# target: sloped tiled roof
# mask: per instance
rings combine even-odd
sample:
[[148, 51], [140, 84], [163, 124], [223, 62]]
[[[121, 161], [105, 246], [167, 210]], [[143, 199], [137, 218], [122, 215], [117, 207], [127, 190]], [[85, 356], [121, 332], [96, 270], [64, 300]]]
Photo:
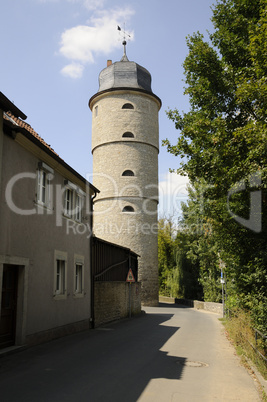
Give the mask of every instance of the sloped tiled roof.
[[50, 145], [46, 143], [42, 137], [40, 137], [38, 133], [32, 128], [30, 124], [27, 123], [19, 118], [14, 116], [11, 112], [7, 111], [9, 112], [4, 112], [4, 119], [11, 121], [14, 124], [20, 127], [25, 129], [37, 139], [45, 146], [56, 155], [59, 157], [59, 156]]
[[[19, 131], [19, 127], [22, 129], [22, 133], [45, 150], [63, 166], [73, 174], [85, 183], [88, 183], [90, 187], [95, 193], [95, 194], [101, 192], [90, 183], [82, 176], [63, 160], [54, 150], [51, 146], [44, 141], [44, 140], [29, 124], [22, 120], [27, 118], [27, 116], [8, 100], [8, 98], [0, 92], [0, 107], [3, 111], [3, 117], [9, 130]], [[16, 116], [13, 114], [15, 112]]]
[[0, 91], [0, 109], [1, 109], [5, 112], [10, 111], [16, 116], [21, 118], [24, 120], [28, 117], [12, 102]]

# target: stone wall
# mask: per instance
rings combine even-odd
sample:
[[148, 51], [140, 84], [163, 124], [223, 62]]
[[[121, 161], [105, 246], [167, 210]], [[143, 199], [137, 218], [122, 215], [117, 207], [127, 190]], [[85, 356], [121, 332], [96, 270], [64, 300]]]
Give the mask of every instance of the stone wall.
[[[92, 109], [92, 144], [94, 185], [101, 190], [94, 202], [94, 234], [98, 237], [110, 242], [129, 248], [139, 256], [138, 265], [139, 278], [141, 284], [142, 305], [154, 306], [158, 305], [158, 271], [157, 216], [158, 194], [158, 158], [159, 144], [158, 121], [159, 101], [153, 96], [141, 91], [137, 92], [128, 89], [102, 93], [95, 97], [91, 105]], [[134, 109], [124, 109], [123, 105], [130, 102]], [[131, 171], [131, 175], [123, 175], [127, 171]], [[126, 132], [132, 136], [125, 137]]]
[[160, 296], [159, 298], [159, 302], [163, 303], [167, 303], [174, 304], [174, 303], [179, 304], [197, 309], [198, 310], [203, 310], [216, 313], [217, 314], [223, 315], [223, 307], [222, 303], [218, 303], [199, 301], [195, 300], [183, 299], [178, 299], [171, 297]]
[[129, 317], [129, 290], [131, 294], [131, 315], [136, 315], [141, 313], [141, 285], [139, 282], [130, 284], [126, 282], [95, 282], [94, 289], [94, 303], [95, 325], [97, 327], [106, 323], [124, 318]]
[[216, 313], [217, 314], [223, 315], [223, 307], [222, 303], [218, 303], [199, 301], [195, 300], [179, 299], [175, 299], [175, 303], [180, 304], [186, 305], [187, 306], [192, 307], [199, 310], [199, 309], [207, 311]]

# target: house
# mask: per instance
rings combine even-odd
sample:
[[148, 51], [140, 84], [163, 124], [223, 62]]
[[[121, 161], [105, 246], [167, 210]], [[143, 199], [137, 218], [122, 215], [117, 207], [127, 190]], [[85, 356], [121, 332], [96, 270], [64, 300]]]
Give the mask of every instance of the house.
[[99, 191], [66, 163], [59, 156], [25, 121], [26, 115], [13, 104], [5, 95], [0, 92], [0, 291], [2, 296], [0, 300], [1, 313], [0, 320], [0, 348], [12, 345], [31, 345], [79, 330], [90, 328], [90, 322], [92, 318], [91, 265], [92, 219], [92, 200]]

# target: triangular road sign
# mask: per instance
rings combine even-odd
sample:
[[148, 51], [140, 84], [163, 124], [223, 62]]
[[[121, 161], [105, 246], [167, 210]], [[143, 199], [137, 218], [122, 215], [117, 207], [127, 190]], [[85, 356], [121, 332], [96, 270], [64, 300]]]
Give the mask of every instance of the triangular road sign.
[[127, 275], [126, 282], [135, 282], [135, 279], [132, 271], [131, 268], [130, 268]]

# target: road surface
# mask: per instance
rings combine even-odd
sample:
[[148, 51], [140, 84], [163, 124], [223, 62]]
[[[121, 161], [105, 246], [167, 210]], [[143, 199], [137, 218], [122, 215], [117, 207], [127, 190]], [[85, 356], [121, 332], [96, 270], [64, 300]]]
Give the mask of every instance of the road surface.
[[146, 314], [138, 317], [111, 324], [105, 327], [76, 334], [41, 345], [36, 346], [12, 355], [0, 357], [0, 402], [95, 402], [99, 401], [112, 402], [170, 402], [232, 401], [253, 402], [260, 401], [254, 380], [240, 364], [233, 348], [225, 336], [217, 314], [203, 312], [176, 305], [161, 304], [158, 308], [145, 308]]

